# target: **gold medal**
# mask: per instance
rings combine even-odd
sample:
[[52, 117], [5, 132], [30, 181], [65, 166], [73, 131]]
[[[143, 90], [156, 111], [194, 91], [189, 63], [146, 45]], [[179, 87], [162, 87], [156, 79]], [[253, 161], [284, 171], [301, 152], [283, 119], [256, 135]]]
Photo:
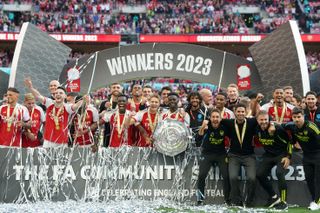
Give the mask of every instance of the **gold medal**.
[[235, 128], [237, 137], [240, 143], [241, 149], [242, 147], [242, 146], [244, 139], [245, 134], [247, 125], [247, 121], [245, 118], [242, 130], [241, 135], [240, 134], [239, 128], [237, 123], [235, 119]]
[[11, 127], [8, 126], [7, 128], [7, 132], [10, 132], [11, 131]]
[[52, 113], [53, 115], [53, 119], [55, 124], [55, 128], [56, 130], [60, 130], [59, 117], [62, 113], [63, 107], [63, 106], [59, 108], [58, 112], [57, 113], [56, 115], [56, 109], [54, 105]]

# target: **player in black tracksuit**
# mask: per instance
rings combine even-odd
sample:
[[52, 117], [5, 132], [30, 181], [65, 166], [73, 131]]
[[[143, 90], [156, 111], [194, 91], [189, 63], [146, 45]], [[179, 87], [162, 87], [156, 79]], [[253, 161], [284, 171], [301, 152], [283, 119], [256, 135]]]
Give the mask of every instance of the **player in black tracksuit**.
[[[285, 178], [286, 170], [290, 163], [290, 159], [292, 152], [292, 144], [286, 131], [281, 125], [270, 123], [268, 113], [265, 111], [260, 111], [257, 116], [257, 120], [259, 125], [256, 131], [256, 136], [259, 142], [263, 147], [265, 151], [262, 157], [262, 162], [260, 163], [256, 173], [258, 181], [261, 185], [267, 192], [269, 196], [269, 200], [268, 207], [272, 208], [274, 206], [278, 209], [287, 209], [288, 207], [286, 202], [287, 198], [287, 184]], [[271, 170], [275, 165], [277, 166], [276, 173], [278, 180], [278, 188], [281, 196], [279, 197], [272, 187], [271, 180], [268, 179]], [[270, 125], [274, 125], [275, 129], [271, 132], [268, 131]]]
[[211, 167], [217, 164], [220, 172], [223, 178], [223, 182], [224, 198], [226, 203], [229, 203], [230, 186], [229, 181], [228, 170], [228, 166], [224, 140], [225, 140], [225, 130], [224, 126], [220, 125], [221, 117], [219, 109], [213, 109], [210, 115], [210, 121], [205, 120], [200, 128], [199, 133], [199, 137], [202, 137], [202, 146], [201, 144], [202, 151], [199, 164], [199, 173], [197, 185], [198, 189], [197, 194], [197, 198], [198, 204], [201, 204], [205, 197], [204, 189], [205, 187], [205, 180]]
[[314, 210], [320, 210], [320, 131], [316, 124], [309, 121], [305, 120], [303, 110], [294, 107], [292, 114], [293, 122], [288, 123], [285, 125], [285, 129], [289, 130], [293, 136], [293, 140], [298, 142], [302, 149], [303, 153], [303, 165], [306, 179], [308, 187], [313, 199], [310, 204], [309, 209]]

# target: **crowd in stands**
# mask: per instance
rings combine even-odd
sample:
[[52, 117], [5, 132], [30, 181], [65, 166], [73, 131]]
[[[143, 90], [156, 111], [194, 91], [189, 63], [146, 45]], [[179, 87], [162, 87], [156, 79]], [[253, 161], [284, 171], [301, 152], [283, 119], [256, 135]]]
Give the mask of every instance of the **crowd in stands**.
[[[192, 0], [188, 1], [180, 0], [171, 0], [167, 1], [157, 0], [138, 1], [134, 0], [124, 0], [120, 1], [112, 0], [97, 0], [93, 1], [85, 0], [75, 0], [71, 1], [61, 0], [44, 1], [34, 0], [22, 0], [18, 1], [10, 0], [0, 2], [0, 31], [9, 32], [19, 31], [20, 27], [22, 23], [28, 21], [36, 25], [43, 30], [48, 32], [71, 33], [108, 33], [119, 34], [134, 33], [155, 34], [164, 33], [168, 34], [199, 33], [268, 33], [272, 31], [282, 24], [292, 19], [297, 20], [302, 31], [307, 32], [320, 32], [320, 24], [318, 23], [320, 15], [319, 11], [320, 3], [314, 0], [307, 0], [301, 1], [287, 0], [283, 1], [277, 0], [272, 1], [266, 0], [262, 1], [248, 0]], [[18, 2], [20, 4], [32, 4], [32, 11], [19, 13], [12, 12], [3, 10], [3, 4], [13, 4]], [[141, 5], [142, 3], [147, 8], [145, 13], [136, 14], [122, 13], [120, 9], [123, 5]], [[253, 16], [248, 16], [239, 13], [240, 6], [260, 8], [261, 13], [254, 14]], [[249, 31], [250, 27], [253, 31]]]

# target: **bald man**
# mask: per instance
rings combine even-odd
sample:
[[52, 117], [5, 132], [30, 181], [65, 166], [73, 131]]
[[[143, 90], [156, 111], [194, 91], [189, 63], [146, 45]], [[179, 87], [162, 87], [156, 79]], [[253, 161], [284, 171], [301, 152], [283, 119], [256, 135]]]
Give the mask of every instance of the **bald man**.
[[204, 88], [199, 91], [199, 92], [201, 96], [203, 101], [203, 105], [208, 109], [209, 108], [213, 108], [213, 96], [211, 90]]

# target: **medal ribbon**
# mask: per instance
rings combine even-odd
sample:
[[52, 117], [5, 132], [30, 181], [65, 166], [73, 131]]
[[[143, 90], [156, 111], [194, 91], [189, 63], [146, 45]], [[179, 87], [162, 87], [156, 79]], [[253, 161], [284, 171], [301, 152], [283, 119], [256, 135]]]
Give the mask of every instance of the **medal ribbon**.
[[7, 105], [7, 131], [10, 131], [12, 123], [13, 123], [16, 112], [18, 107], [16, 106], [18, 105], [15, 106], [13, 111], [10, 117], [10, 105]]
[[158, 121], [158, 116], [159, 116], [157, 112], [156, 111], [154, 122], [152, 122], [152, 120], [150, 110], [148, 110], [148, 121], [150, 128], [152, 132], [153, 133], [155, 129], [155, 127]]
[[279, 119], [278, 110], [278, 109], [276, 105], [274, 105], [274, 110], [276, 122], [282, 123], [283, 121], [286, 110], [286, 104], [284, 101], [281, 114], [281, 116]]
[[117, 125], [118, 137], [119, 139], [121, 136], [121, 134], [123, 130], [124, 126], [124, 122], [127, 116], [126, 117], [127, 113], [124, 114], [124, 118], [123, 119], [122, 124], [120, 124], [120, 115], [118, 111], [116, 114]]
[[238, 140], [239, 140], [241, 147], [242, 147], [243, 142], [244, 138], [247, 125], [247, 120], [245, 119], [242, 130], [241, 134], [241, 138], [240, 135], [240, 133], [238, 125], [236, 121], [235, 119], [235, 128]]
[[62, 105], [59, 109], [57, 113], [56, 112], [56, 108], [54, 105], [52, 112], [53, 117], [55, 125], [56, 130], [59, 130], [60, 129], [59, 120], [59, 116], [60, 116], [62, 111], [63, 111], [64, 106]]

